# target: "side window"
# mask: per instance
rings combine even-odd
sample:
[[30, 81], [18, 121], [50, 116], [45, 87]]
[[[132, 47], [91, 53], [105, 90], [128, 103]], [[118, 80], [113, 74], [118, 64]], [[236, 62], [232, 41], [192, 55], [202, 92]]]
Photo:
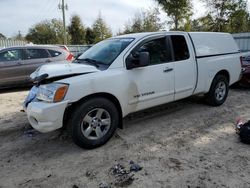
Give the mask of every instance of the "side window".
[[189, 53], [188, 47], [184, 36], [178, 35], [180, 36], [176, 35], [175, 35], [171, 36], [171, 37], [173, 48], [174, 53], [175, 61], [179, 61], [189, 59], [190, 56]]
[[60, 55], [61, 53], [61, 52], [53, 50], [48, 50], [51, 56], [52, 57], [56, 57]]
[[136, 54], [139, 54], [139, 52], [149, 52], [150, 59], [150, 63], [151, 65], [164, 63], [172, 61], [172, 59], [170, 49], [167, 49], [167, 44], [166, 39], [164, 36], [163, 38], [155, 39], [147, 42], [142, 45], [139, 49]]
[[14, 61], [21, 60], [22, 58], [22, 50], [20, 49], [14, 49], [12, 50], [8, 50], [0, 53], [0, 61]]
[[35, 59], [44, 58], [48, 58], [49, 56], [48, 52], [44, 49], [27, 49], [27, 55], [28, 59]]

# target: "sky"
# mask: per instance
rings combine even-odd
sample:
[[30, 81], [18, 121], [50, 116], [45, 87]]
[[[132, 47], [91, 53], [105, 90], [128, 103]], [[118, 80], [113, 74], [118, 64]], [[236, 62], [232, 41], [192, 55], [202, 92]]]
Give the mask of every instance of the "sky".
[[[139, 11], [143, 9], [148, 9], [151, 7], [156, 7], [157, 3], [153, 0], [64, 0], [68, 6], [68, 10], [66, 12], [66, 24], [69, 24], [71, 16], [75, 14], [79, 15], [81, 17], [82, 21], [85, 26], [91, 26], [98, 15], [101, 11], [102, 16], [111, 29], [114, 34], [123, 29], [124, 24], [130, 19]], [[26, 35], [30, 27], [46, 19], [50, 19], [55, 18], [62, 19], [62, 12], [58, 9], [58, 5], [62, 0], [0, 0], [0, 33], [1, 33], [8, 37], [12, 37], [18, 34], [18, 31], [20, 31], [22, 35]], [[194, 10], [194, 17], [201, 16], [205, 14], [205, 9], [203, 5], [200, 0], [193, 0]], [[162, 10], [160, 18], [164, 21], [166, 20], [166, 15]]]

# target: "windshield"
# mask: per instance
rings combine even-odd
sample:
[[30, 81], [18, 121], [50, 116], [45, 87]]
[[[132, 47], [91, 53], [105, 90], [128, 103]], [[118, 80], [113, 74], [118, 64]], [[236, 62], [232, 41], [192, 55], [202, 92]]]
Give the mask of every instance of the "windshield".
[[93, 62], [105, 65], [111, 65], [112, 63], [118, 56], [134, 39], [132, 38], [113, 38], [115, 39], [110, 39], [100, 42], [89, 49], [80, 56], [79, 55], [78, 60], [90, 60]]

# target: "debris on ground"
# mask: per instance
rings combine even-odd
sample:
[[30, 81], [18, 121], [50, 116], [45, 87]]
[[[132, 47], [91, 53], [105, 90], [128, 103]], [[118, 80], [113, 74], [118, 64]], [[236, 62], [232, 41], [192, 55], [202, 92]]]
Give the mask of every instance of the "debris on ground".
[[73, 185], [72, 188], [80, 188], [76, 185]]
[[111, 185], [105, 183], [101, 183], [100, 185], [99, 183], [99, 188], [111, 188]]
[[241, 141], [244, 143], [250, 144], [250, 121], [248, 121], [244, 123], [243, 124], [243, 120], [239, 119], [238, 118], [236, 125], [236, 133], [239, 134]]
[[94, 179], [96, 176], [97, 172], [96, 172], [92, 170], [87, 170], [85, 174], [87, 178], [88, 177], [90, 179]]
[[115, 179], [114, 181], [114, 185], [122, 187], [127, 186], [132, 184], [134, 180], [134, 175], [136, 175], [132, 172], [137, 172], [143, 169], [142, 168], [139, 164], [138, 164], [133, 161], [130, 161], [130, 167], [128, 171], [123, 165], [119, 164], [119, 163], [114, 166], [110, 169], [111, 175], [113, 175]]
[[137, 172], [141, 170], [142, 170], [142, 168], [138, 163], [137, 165], [134, 161], [130, 161], [130, 166], [131, 164], [130, 168], [130, 172]]
[[118, 164], [114, 166], [109, 170], [111, 171], [111, 175], [113, 175], [115, 179], [114, 181], [114, 185], [122, 187], [126, 186], [131, 185], [134, 180], [133, 176], [135, 175], [129, 171], [125, 169], [125, 167], [120, 164]]
[[238, 120], [237, 118], [236, 125], [235, 129], [237, 134], [241, 133], [240, 132], [240, 130], [243, 125], [244, 124], [242, 119], [240, 117]]

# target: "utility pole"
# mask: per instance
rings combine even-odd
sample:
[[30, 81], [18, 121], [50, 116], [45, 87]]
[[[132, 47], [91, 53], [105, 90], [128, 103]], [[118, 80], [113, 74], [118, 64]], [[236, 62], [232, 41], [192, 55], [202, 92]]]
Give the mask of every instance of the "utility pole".
[[22, 37], [21, 32], [22, 31], [18, 30], [18, 35], [17, 39], [20, 40], [22, 40]]
[[68, 10], [68, 5], [66, 4], [65, 6], [64, 0], [62, 0], [62, 4], [60, 4], [58, 5], [59, 9], [63, 10], [62, 11], [63, 21], [63, 28], [64, 42], [65, 46], [67, 43], [66, 28], [65, 17], [65, 10]]

